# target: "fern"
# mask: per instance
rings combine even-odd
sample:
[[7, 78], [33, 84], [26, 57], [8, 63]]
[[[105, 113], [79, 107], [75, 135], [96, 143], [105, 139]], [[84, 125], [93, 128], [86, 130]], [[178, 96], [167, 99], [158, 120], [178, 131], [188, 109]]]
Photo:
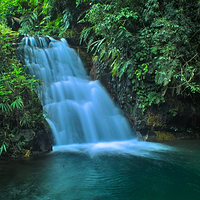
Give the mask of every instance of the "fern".
[[93, 27], [87, 27], [89, 28], [84, 28], [81, 33], [80, 38], [80, 44], [82, 44], [82, 42], [86, 42], [88, 39], [92, 39], [89, 37], [93, 37], [90, 35], [92, 35]]
[[21, 96], [17, 96], [15, 100], [11, 105], [12, 109], [18, 108], [16, 109], [22, 109], [24, 106], [23, 102], [21, 98]]
[[105, 62], [109, 60], [107, 60], [108, 58], [108, 51], [106, 43], [104, 43], [102, 44], [100, 49], [98, 49], [99, 57], [100, 61], [105, 61]]
[[[88, 44], [88, 46], [90, 50], [91, 51], [95, 51], [95, 55], [97, 52], [100, 52], [102, 47], [103, 47], [105, 43], [104, 44], [105, 38], [102, 39], [98, 40], [97, 40], [90, 44]], [[93, 41], [93, 38], [92, 39]]]
[[[122, 66], [119, 72], [119, 78], [121, 79], [122, 76], [126, 73], [128, 68], [133, 65], [133, 61], [131, 58], [130, 60], [123, 62], [121, 66]], [[128, 73], [131, 74], [133, 73]]]
[[26, 15], [21, 19], [21, 23], [20, 23], [22, 28], [22, 32], [28, 33], [30, 31], [35, 29], [35, 26], [38, 19], [39, 14], [38, 13], [37, 9], [34, 9], [33, 12], [30, 13]]
[[73, 19], [72, 13], [68, 10], [70, 9], [65, 9], [63, 12], [63, 20], [62, 20], [64, 24], [64, 28], [67, 29], [68, 29]]
[[23, 126], [29, 127], [31, 124], [32, 126], [31, 121], [32, 119], [29, 111], [25, 112], [24, 111], [23, 115], [20, 120], [20, 126], [24, 127]]
[[1, 154], [4, 152], [2, 151], [7, 152], [7, 143], [3, 143], [0, 148], [0, 157], [1, 155]]
[[0, 108], [2, 112], [6, 112], [7, 113], [12, 111], [12, 107], [7, 103], [0, 103]]
[[111, 66], [112, 70], [112, 76], [118, 75], [118, 71], [119, 73], [118, 68], [118, 59], [117, 58], [112, 62]]

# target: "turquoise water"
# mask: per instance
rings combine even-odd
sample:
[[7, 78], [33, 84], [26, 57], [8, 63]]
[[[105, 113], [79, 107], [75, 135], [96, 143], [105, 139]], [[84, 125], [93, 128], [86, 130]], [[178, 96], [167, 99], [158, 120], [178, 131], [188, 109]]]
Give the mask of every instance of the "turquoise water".
[[138, 143], [125, 141], [125, 142], [104, 143], [81, 145], [72, 145], [55, 148], [53, 152], [48, 154], [27, 159], [0, 161], [0, 199], [3, 200], [24, 200], [28, 199], [41, 200], [101, 200], [107, 199], [120, 200], [200, 200], [200, 141], [182, 141], [167, 143], [166, 145], [153, 143]]

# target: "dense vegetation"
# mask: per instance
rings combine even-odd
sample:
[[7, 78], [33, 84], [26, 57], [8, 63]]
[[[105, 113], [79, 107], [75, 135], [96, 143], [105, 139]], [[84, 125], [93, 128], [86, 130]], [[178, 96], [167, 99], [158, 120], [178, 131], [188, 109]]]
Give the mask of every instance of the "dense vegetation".
[[[29, 139], [33, 139], [35, 135], [31, 130], [37, 130], [45, 124], [45, 120], [44, 120], [41, 106], [36, 94], [35, 89], [39, 83], [39, 81], [25, 73], [25, 69], [20, 63], [17, 59], [16, 50], [16, 42], [18, 42], [18, 33], [11, 30], [8, 26], [6, 22], [6, 17], [10, 16], [11, 8], [16, 4], [12, 4], [12, 2], [7, 2], [2, 1], [1, 12], [0, 35], [0, 155], [4, 154], [5, 155], [13, 156], [24, 155], [29, 156], [30, 150], [28, 145]], [[26, 129], [29, 129], [28, 133], [26, 133]]]
[[25, 73], [25, 69], [24, 69], [16, 58], [15, 47], [13, 47], [13, 42], [16, 42], [16, 33], [12, 31], [7, 27], [0, 25], [0, 43], [1, 47], [0, 56], [0, 119], [0, 154], [5, 153], [12, 155], [26, 154], [27, 140], [26, 136], [22, 134], [22, 131], [26, 129], [37, 129], [42, 126], [43, 123], [45, 123], [43, 116], [42, 109], [39, 101], [34, 91], [39, 83], [34, 77], [31, 77]]
[[198, 1], [159, 1], [155, 0], [143, 1], [117, 0], [119, 1], [105, 1], [102, 3], [93, 3], [81, 22], [86, 22], [88, 23], [81, 33], [81, 39], [88, 42], [88, 49], [94, 52], [94, 54], [99, 56], [98, 59], [111, 67], [112, 75], [122, 79], [126, 79], [129, 84], [130, 92], [136, 92], [139, 99], [139, 105], [144, 111], [147, 106], [164, 102], [168, 95], [172, 97], [179, 95], [183, 97], [190, 96], [200, 92], [200, 79], [199, 44], [200, 38], [199, 34], [200, 28], [199, 24], [200, 16], [200, 7]]
[[[0, 67], [1, 79], [0, 86], [0, 114], [1, 118], [0, 141], [0, 154], [8, 148], [12, 146], [12, 141], [20, 127], [34, 127], [37, 119], [38, 114], [31, 110], [35, 101], [38, 101], [34, 93], [34, 89], [38, 82], [33, 78], [26, 75], [19, 62], [15, 60], [13, 41], [17, 38], [16, 34], [27, 34], [50, 35], [56, 37], [74, 38], [74, 41], [79, 41], [81, 45], [86, 46], [88, 51], [92, 54], [97, 78], [107, 74], [112, 84], [111, 89], [114, 94], [115, 92], [120, 106], [130, 115], [134, 114], [135, 104], [141, 111], [142, 115], [154, 106], [164, 105], [164, 103], [170, 102], [168, 113], [174, 117], [180, 113], [180, 107], [175, 102], [176, 99], [187, 101], [192, 109], [199, 109], [198, 105], [200, 89], [200, 61], [199, 57], [200, 49], [200, 1], [196, 0], [187, 1], [183, 0], [172, 1], [166, 0], [162, 1], [156, 0], [114, 0], [81, 0], [77, 1], [71, 0], [35, 0], [31, 1], [21, 0], [1, 0], [0, 5], [0, 58], [1, 56]], [[193, 115], [198, 119], [200, 111], [193, 111]]]

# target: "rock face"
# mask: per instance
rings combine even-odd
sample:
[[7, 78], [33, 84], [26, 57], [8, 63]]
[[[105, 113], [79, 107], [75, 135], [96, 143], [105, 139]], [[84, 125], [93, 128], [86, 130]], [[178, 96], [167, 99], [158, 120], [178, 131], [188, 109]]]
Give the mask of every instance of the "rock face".
[[125, 80], [119, 80], [112, 77], [108, 68], [103, 66], [98, 66], [98, 63], [93, 61], [93, 65], [90, 70], [91, 75], [95, 79], [99, 79], [104, 86], [110, 94], [114, 101], [116, 102], [117, 106], [121, 108], [124, 114], [128, 119], [136, 133], [140, 133], [142, 138], [148, 135], [147, 140], [152, 141], [172, 140], [179, 139], [195, 139], [200, 137], [200, 107], [196, 98], [194, 102], [194, 100], [190, 98], [186, 99], [172, 98], [167, 98], [165, 102], [161, 104], [152, 106], [146, 108], [145, 113], [139, 108], [139, 104], [137, 94], [132, 91], [129, 87], [130, 83]]
[[36, 131], [38, 132], [33, 135], [35, 136], [29, 139], [31, 140], [27, 141], [28, 143], [26, 148], [31, 150], [31, 153], [34, 154], [40, 153], [49, 152], [52, 150], [52, 144], [50, 136], [50, 131], [49, 131], [45, 129], [40, 129], [42, 130]]
[[51, 134], [49, 130], [47, 128], [41, 127], [41, 129], [24, 129], [18, 130], [18, 132], [13, 136], [12, 141], [12, 146], [10, 146], [7, 152], [3, 154], [3, 157], [28, 157], [35, 154], [50, 152], [52, 149], [52, 145]]

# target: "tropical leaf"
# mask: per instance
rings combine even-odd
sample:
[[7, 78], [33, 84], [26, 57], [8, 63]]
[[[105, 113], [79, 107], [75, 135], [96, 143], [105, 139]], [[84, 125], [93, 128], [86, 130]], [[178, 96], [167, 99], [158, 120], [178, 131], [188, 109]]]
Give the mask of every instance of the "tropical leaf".
[[18, 109], [22, 109], [24, 106], [24, 104], [22, 100], [21, 96], [17, 96], [15, 100], [11, 105], [11, 106], [13, 109], [17, 108]]

